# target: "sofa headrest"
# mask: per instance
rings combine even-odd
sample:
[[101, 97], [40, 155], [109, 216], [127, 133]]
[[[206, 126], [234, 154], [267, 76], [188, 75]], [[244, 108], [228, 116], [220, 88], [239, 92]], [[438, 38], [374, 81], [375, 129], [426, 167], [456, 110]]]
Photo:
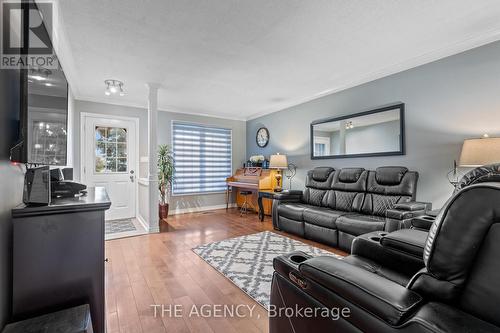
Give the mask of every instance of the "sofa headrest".
[[407, 167], [389, 166], [381, 167], [376, 169], [376, 173], [375, 177], [378, 184], [381, 185], [396, 185], [400, 184], [404, 176], [408, 171]]
[[367, 188], [367, 181], [368, 171], [362, 168], [343, 168], [345, 169], [337, 170], [335, 174], [332, 185], [332, 189], [340, 191], [357, 192], [365, 192]]
[[365, 169], [361, 168], [344, 168], [340, 170], [339, 177], [339, 181], [343, 183], [356, 183], [361, 175]]
[[330, 189], [333, 178], [336, 173], [334, 168], [328, 167], [318, 167], [308, 171], [307, 174], [305, 185], [308, 188], [326, 190]]
[[314, 181], [323, 182], [327, 180], [331, 173], [335, 171], [335, 169], [330, 167], [318, 167], [312, 170], [312, 178]]
[[472, 170], [465, 174], [459, 182], [456, 187], [456, 191], [460, 190], [470, 185], [479, 183], [490, 182], [500, 182], [500, 163], [495, 163], [497, 164], [492, 164], [479, 167]]

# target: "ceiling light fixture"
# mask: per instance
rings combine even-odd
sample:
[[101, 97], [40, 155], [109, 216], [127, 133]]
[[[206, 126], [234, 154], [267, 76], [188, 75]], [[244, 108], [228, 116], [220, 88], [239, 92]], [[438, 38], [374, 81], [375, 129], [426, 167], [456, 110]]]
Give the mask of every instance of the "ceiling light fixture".
[[353, 121], [349, 121], [347, 122], [346, 123], [345, 127], [346, 129], [350, 129], [354, 128], [354, 126], [352, 122]]
[[119, 93], [120, 96], [124, 96], [125, 94], [123, 86], [124, 86], [124, 83], [118, 80], [110, 79], [104, 81], [105, 85], [106, 85], [105, 94], [107, 96], [111, 96], [109, 95]]

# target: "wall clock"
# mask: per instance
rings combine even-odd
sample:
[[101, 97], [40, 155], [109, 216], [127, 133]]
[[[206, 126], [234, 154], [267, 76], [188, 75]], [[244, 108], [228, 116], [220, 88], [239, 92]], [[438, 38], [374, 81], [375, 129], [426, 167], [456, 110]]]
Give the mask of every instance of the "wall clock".
[[256, 135], [256, 141], [257, 145], [261, 148], [266, 147], [269, 141], [269, 132], [267, 128], [263, 127], [262, 127], [258, 129]]

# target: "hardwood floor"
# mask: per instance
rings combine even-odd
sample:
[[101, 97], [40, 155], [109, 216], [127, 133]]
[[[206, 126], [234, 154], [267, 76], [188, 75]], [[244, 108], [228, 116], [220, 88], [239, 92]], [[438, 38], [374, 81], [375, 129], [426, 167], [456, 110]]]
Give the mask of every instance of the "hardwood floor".
[[[106, 255], [109, 261], [106, 265], [106, 309], [108, 333], [127, 332], [135, 333], [178, 332], [268, 332], [267, 312], [259, 305], [231, 282], [191, 251], [195, 246], [224, 239], [273, 229], [270, 217], [266, 217], [264, 222], [259, 221], [256, 213], [241, 217], [236, 209], [177, 215], [168, 218], [168, 223], [162, 222], [161, 233], [114, 240], [106, 241]], [[242, 304], [253, 307], [253, 316], [248, 309], [246, 318], [227, 317], [219, 318], [187, 317], [193, 304], [197, 305], [212, 304], [235, 306]], [[169, 315], [154, 317], [154, 304], [164, 304], [167, 310], [169, 305], [182, 304], [183, 315], [180, 319]], [[342, 255], [346, 253], [323, 245], [286, 234], [287, 236]]]

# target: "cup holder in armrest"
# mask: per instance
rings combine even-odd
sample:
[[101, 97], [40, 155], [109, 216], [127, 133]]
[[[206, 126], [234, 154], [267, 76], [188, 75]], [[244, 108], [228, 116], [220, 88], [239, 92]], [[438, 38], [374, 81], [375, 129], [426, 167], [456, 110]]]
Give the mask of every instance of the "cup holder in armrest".
[[289, 259], [293, 262], [297, 264], [299, 264], [310, 258], [308, 258], [301, 255], [291, 255]]
[[284, 277], [289, 277], [289, 272], [294, 272], [298, 274], [298, 268], [300, 264], [313, 257], [313, 256], [308, 254], [301, 251], [295, 251], [287, 254], [282, 255], [278, 256], [273, 259], [273, 264], [275, 271]]
[[375, 242], [380, 242], [381, 239], [385, 236], [389, 234], [388, 232], [375, 232], [375, 235], [367, 237], [371, 240]]
[[411, 227], [414, 228], [421, 230], [430, 230], [432, 224], [436, 221], [436, 217], [427, 215], [421, 215], [423, 216], [418, 216], [412, 219], [411, 222]]

